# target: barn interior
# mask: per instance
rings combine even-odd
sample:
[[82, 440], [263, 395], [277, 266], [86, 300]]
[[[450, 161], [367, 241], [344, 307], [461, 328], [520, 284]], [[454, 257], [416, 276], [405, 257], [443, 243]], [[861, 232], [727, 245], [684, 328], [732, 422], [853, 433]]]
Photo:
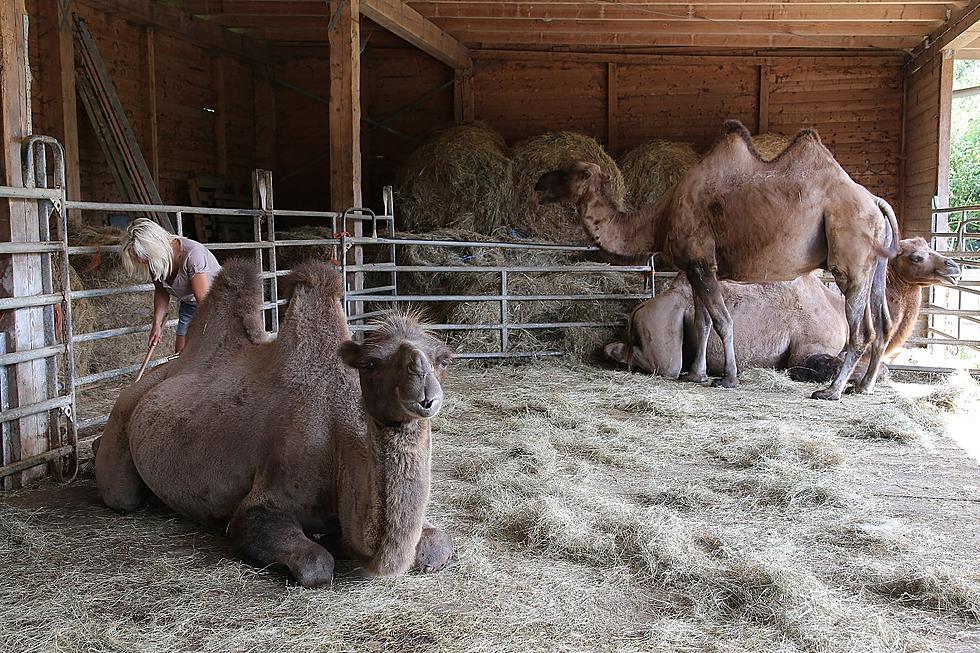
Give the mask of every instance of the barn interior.
[[[0, 264], [3, 274], [4, 439], [0, 514], [0, 650], [743, 651], [972, 651], [980, 647], [980, 574], [974, 557], [980, 489], [977, 368], [980, 278], [970, 222], [980, 222], [980, 208], [950, 205], [950, 128], [955, 62], [980, 58], [980, 2], [973, 0], [900, 2], [503, 0], [6, 0], [0, 10], [2, 187], [28, 188], [21, 145], [29, 135], [53, 136], [64, 149], [64, 184], [51, 166], [37, 178], [65, 201], [46, 210], [32, 195], [0, 194]], [[266, 274], [267, 326], [278, 326], [277, 277], [300, 258], [342, 259], [354, 291], [389, 288], [388, 277], [360, 273], [365, 262], [407, 265], [384, 296], [504, 295], [490, 302], [430, 303], [443, 333], [463, 356], [447, 386], [448, 403], [435, 425], [433, 515], [457, 540], [457, 558], [441, 575], [362, 580], [349, 562], [325, 593], [294, 587], [279, 570], [249, 567], [219, 536], [155, 505], [128, 516], [101, 507], [92, 477], [91, 445], [145, 355], [148, 288], [123, 279], [113, 247], [123, 227], [142, 203], [164, 205], [177, 227], [226, 256], [253, 251]], [[893, 205], [904, 237], [920, 236], [964, 265], [963, 281], [930, 289], [907, 361], [878, 393], [829, 407], [804, 398], [814, 389], [773, 371], [747, 371], [740, 388], [729, 393], [614, 369], [595, 352], [621, 329], [630, 310], [672, 276], [649, 262], [603, 262], [585, 250], [578, 224], [521, 205], [547, 157], [587, 156], [616, 168], [628, 202], [643, 194], [626, 163], [653, 142], [673, 149], [656, 182], [669, 185], [682, 162], [704, 154], [729, 118], [777, 141], [775, 157], [799, 129], [814, 128], [850, 177]], [[503, 277], [435, 289], [422, 267], [468, 265], [506, 267]], [[56, 271], [61, 218], [70, 291], [44, 305], [23, 299], [63, 292], [44, 285], [44, 261]], [[509, 295], [595, 295], [575, 309], [538, 313]], [[369, 245], [370, 225], [341, 214], [354, 206], [382, 217], [383, 236], [416, 239], [416, 245]], [[113, 137], [138, 154], [147, 203], [118, 165]], [[93, 53], [113, 92], [97, 94], [84, 70]], [[67, 337], [43, 333], [42, 321], [63, 326], [64, 301], [74, 304]], [[100, 121], [95, 102], [106, 98], [128, 128]], [[558, 265], [562, 281], [520, 269]], [[367, 317], [374, 306], [361, 295], [347, 309]], [[522, 254], [528, 242], [574, 248]], [[427, 196], [414, 181], [424, 179], [442, 192]], [[293, 238], [297, 247], [250, 245]], [[457, 248], [432, 247], [430, 239], [456, 241]], [[454, 181], [458, 168], [483, 180]], [[49, 242], [47, 254], [20, 243]], [[348, 260], [346, 243], [365, 258]]]

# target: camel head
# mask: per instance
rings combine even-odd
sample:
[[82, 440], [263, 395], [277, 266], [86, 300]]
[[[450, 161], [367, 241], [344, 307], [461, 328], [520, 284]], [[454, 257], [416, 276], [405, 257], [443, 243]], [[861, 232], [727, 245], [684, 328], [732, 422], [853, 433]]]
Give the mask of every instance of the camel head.
[[433, 417], [440, 411], [443, 401], [442, 383], [454, 351], [427, 331], [414, 316], [392, 315], [378, 323], [378, 329], [368, 333], [362, 343], [347, 341], [341, 345], [339, 353], [345, 363], [359, 372], [365, 411], [382, 424], [391, 425]]
[[543, 174], [538, 180], [535, 187], [540, 203], [543, 204], [564, 202], [577, 204], [580, 199], [588, 194], [599, 195], [607, 195], [602, 186], [610, 183], [610, 178], [607, 174], [603, 173], [597, 164], [583, 161], [574, 161], [558, 169]]
[[889, 270], [903, 281], [911, 285], [926, 286], [944, 282], [954, 284], [958, 282], [961, 274], [960, 266], [953, 260], [945, 257], [935, 250], [931, 248], [922, 237], [900, 240], [898, 255], [889, 262]]

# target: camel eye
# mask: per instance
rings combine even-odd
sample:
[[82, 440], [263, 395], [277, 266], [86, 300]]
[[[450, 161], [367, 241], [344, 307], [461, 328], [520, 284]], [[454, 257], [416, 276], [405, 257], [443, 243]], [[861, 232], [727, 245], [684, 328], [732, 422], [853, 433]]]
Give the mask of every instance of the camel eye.
[[364, 369], [369, 370], [373, 370], [377, 368], [379, 363], [374, 359], [370, 359], [364, 362]]
[[912, 255], [911, 257], [910, 255], [910, 260], [914, 263], [919, 263], [923, 261], [924, 260], [922, 256], [916, 255]]
[[448, 358], [443, 358], [438, 361], [441, 368], [448, 368], [450, 362]]

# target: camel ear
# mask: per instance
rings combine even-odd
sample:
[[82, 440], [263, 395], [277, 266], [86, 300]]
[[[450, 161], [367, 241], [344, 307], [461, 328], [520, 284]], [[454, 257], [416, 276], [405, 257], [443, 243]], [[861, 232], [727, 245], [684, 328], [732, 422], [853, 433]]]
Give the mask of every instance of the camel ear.
[[361, 345], [349, 339], [340, 345], [338, 353], [345, 364], [356, 369], [360, 367], [362, 362], [362, 349]]

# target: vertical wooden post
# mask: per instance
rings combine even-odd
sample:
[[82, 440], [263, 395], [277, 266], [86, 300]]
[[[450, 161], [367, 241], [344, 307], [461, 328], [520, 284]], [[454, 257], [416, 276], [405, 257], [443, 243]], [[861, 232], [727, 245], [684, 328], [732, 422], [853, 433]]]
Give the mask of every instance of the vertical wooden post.
[[619, 145], [618, 130], [618, 73], [617, 64], [608, 61], [607, 66], [607, 150], [611, 155], [615, 155]]
[[758, 121], [756, 133], [760, 135], [769, 131], [769, 104], [770, 82], [770, 65], [763, 64], [759, 66], [759, 85], [758, 108]]
[[[28, 72], [27, 34], [28, 26], [24, 0], [4, 0], [0, 5], [0, 146], [0, 184], [18, 187], [23, 186], [21, 163], [21, 145], [24, 138], [32, 132], [30, 105], [30, 80]], [[0, 238], [14, 242], [39, 241], [40, 229], [36, 203], [31, 200], [12, 200], [0, 200]], [[2, 319], [12, 351], [21, 351], [45, 346], [42, 308], [29, 308], [12, 311]], [[3, 275], [3, 293], [11, 296], [28, 296], [42, 293], [41, 256], [37, 254], [17, 254], [9, 257], [9, 268]], [[43, 359], [15, 365], [10, 394], [16, 395], [17, 405], [25, 406], [47, 399], [46, 363]], [[42, 413], [18, 420], [15, 442], [18, 447], [17, 458], [22, 459], [48, 451], [47, 415]], [[26, 482], [45, 475], [45, 467], [38, 467], [21, 472], [20, 481]]]
[[218, 176], [226, 177], [228, 173], [227, 146], [227, 97], [225, 79], [225, 62], [223, 57], [219, 55], [212, 59], [212, 82], [215, 92], [215, 169]]
[[455, 122], [459, 124], [473, 121], [475, 118], [475, 108], [473, 92], [472, 75], [472, 69], [458, 69], [454, 71], [454, 102]]
[[942, 50], [939, 86], [938, 109], [938, 153], [936, 186], [937, 190], [936, 204], [941, 207], [949, 206], [950, 177], [951, 123], [954, 60], [953, 50]]
[[159, 151], [158, 128], [157, 93], [155, 55], [156, 44], [155, 28], [147, 26], [145, 36], [146, 45], [147, 85], [147, 95], [149, 107], [150, 129], [150, 145], [149, 162], [151, 174], [155, 185], [159, 188], [160, 183], [159, 172]]
[[359, 0], [335, 0], [330, 4], [333, 11], [329, 33], [330, 84], [329, 105], [330, 171], [331, 206], [334, 211], [342, 211], [349, 207], [362, 205], [360, 137], [361, 133], [360, 78]]
[[254, 117], [256, 156], [256, 166], [266, 170], [271, 170], [275, 169], [276, 149], [276, 117], [275, 96], [272, 84], [272, 73], [268, 66], [256, 66], [253, 70], [254, 110]]

